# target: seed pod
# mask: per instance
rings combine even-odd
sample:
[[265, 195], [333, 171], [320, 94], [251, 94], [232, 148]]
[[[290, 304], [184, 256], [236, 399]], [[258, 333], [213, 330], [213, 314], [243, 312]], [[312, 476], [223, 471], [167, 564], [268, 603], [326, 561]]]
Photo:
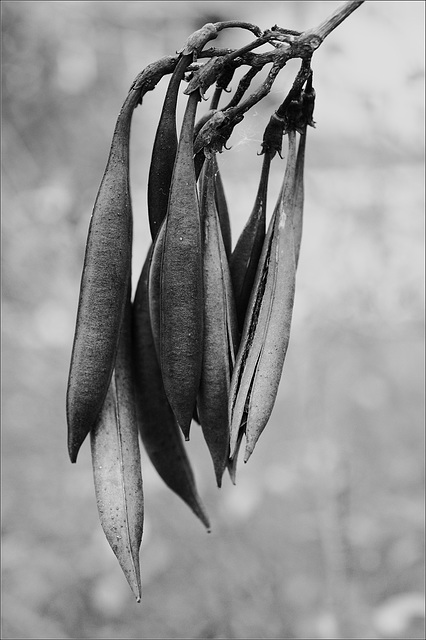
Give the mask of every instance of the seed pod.
[[295, 131], [288, 131], [289, 146], [286, 170], [283, 185], [266, 236], [244, 325], [243, 334], [231, 382], [230, 403], [231, 438], [231, 457], [234, 457], [240, 430], [244, 430], [246, 437], [245, 462], [248, 460], [262, 431], [266, 425], [274, 405], [289, 340], [295, 289], [295, 271], [293, 211], [295, 180], [296, 150]]
[[295, 264], [297, 269], [299, 258], [303, 227], [304, 192], [304, 168], [306, 141], [307, 129], [305, 126], [299, 140], [296, 163], [296, 179], [294, 197], [294, 205], [293, 222], [295, 242]]
[[139, 92], [131, 92], [125, 100], [115, 127], [108, 161], [95, 203], [88, 233], [80, 291], [75, 334], [68, 382], [67, 397], [68, 448], [71, 461], [75, 462], [81, 445], [97, 419], [106, 396], [114, 365], [125, 303], [126, 285], [130, 275], [132, 235], [132, 215], [129, 176], [129, 145], [131, 117], [140, 97]]
[[172, 181], [167, 215], [161, 270], [160, 315], [160, 362], [165, 391], [179, 425], [186, 439], [189, 439], [189, 432], [200, 381], [203, 337], [203, 300], [201, 234], [199, 207], [193, 156], [193, 132], [195, 115], [200, 93], [196, 91], [189, 96], [186, 110], [184, 115]]
[[228, 410], [229, 388], [238, 337], [235, 307], [227, 257], [222, 237], [215, 199], [215, 160], [211, 157], [206, 159], [202, 184], [202, 195], [201, 204], [203, 235], [204, 295], [204, 341], [203, 362], [199, 394], [197, 404], [201, 427], [213, 461], [217, 484], [220, 488], [229, 453], [229, 431]]
[[256, 273], [258, 263], [265, 237], [267, 193], [270, 166], [273, 153], [266, 152], [263, 158], [263, 163], [259, 185], [253, 209], [232, 253], [230, 263], [231, 276], [234, 289], [239, 329], [242, 331], [245, 316]]
[[148, 277], [153, 251], [152, 246], [146, 258], [137, 287], [132, 309], [133, 357], [135, 376], [136, 403], [138, 415], [138, 424], [142, 442], [153, 465], [168, 487], [178, 495], [192, 510], [208, 530], [210, 529], [209, 520], [197, 491], [193, 472], [184, 445], [180, 431], [165, 393], [152, 333], [148, 299]]
[[150, 250], [149, 264], [145, 268], [148, 270], [147, 279], [148, 310], [153, 341], [158, 361], [160, 360], [160, 308], [161, 286], [161, 269], [166, 227], [165, 218], [161, 224], [155, 239]]
[[229, 473], [230, 478], [233, 484], [236, 485], [236, 478], [237, 462], [240, 446], [244, 432], [241, 428], [238, 434], [237, 440], [232, 456], [228, 458], [227, 464], [227, 468]]
[[139, 552], [143, 531], [144, 506], [140, 456], [131, 364], [130, 321], [130, 298], [127, 305], [115, 367], [105, 401], [98, 420], [91, 432], [91, 449], [96, 498], [101, 524], [108, 541], [119, 562], [129, 584], [138, 602], [141, 597], [141, 587], [139, 557]]
[[154, 240], [161, 223], [166, 215], [171, 181], [178, 142], [176, 127], [176, 110], [179, 87], [185, 71], [192, 60], [192, 53], [180, 58], [171, 77], [166, 94], [154, 142], [148, 180], [147, 194], [148, 200], [148, 213], [151, 235]]
[[[232, 251], [232, 240], [230, 218], [222, 180], [215, 152], [208, 154], [210, 163], [212, 164], [212, 170], [214, 177], [215, 201], [221, 229], [222, 237], [228, 261]], [[205, 157], [204, 151], [200, 151], [199, 157], [195, 155], [194, 162], [196, 169], [196, 176], [199, 183], [199, 193], [203, 191], [202, 183], [204, 173], [202, 173]], [[199, 160], [200, 166], [197, 165]]]
[[231, 227], [228, 208], [223, 184], [218, 165], [216, 154], [212, 154], [215, 188], [215, 198], [222, 236], [227, 258], [229, 260], [232, 250], [232, 242]]

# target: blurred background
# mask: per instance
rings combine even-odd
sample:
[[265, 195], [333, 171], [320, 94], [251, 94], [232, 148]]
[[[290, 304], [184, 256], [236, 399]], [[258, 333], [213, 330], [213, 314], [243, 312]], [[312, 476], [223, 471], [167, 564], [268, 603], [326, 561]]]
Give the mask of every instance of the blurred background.
[[[187, 445], [200, 491], [213, 525], [209, 536], [184, 503], [166, 488], [142, 451], [145, 502], [145, 528], [141, 551], [143, 598], [137, 605], [104, 536], [97, 515], [88, 442], [82, 448], [77, 465], [69, 463], [66, 444], [65, 395], [86, 236], [94, 201], [105, 166], [116, 118], [133, 79], [148, 64], [179, 49], [188, 35], [206, 22], [233, 19], [255, 22], [263, 29], [276, 25], [302, 31], [319, 23], [340, 4], [335, 2], [2, 2], [2, 141], [3, 267], [2, 606], [4, 638], [424, 638], [424, 436], [424, 2], [366, 2], [327, 38], [313, 57], [316, 129], [309, 129], [305, 179], [305, 220], [290, 344], [274, 412], [248, 464], [239, 464], [236, 487], [225, 476], [222, 490], [215, 487], [212, 465], [196, 424]], [[259, 152], [264, 127], [290, 87], [299, 64], [290, 62], [280, 75], [269, 96], [252, 110], [235, 130], [219, 161], [232, 219], [234, 243], [251, 210], [261, 167]], [[146, 187], [152, 142], [167, 82], [165, 78], [134, 113], [131, 143], [131, 182], [134, 216], [134, 285], [149, 246]], [[248, 31], [224, 31], [213, 45], [237, 47], [251, 41]], [[273, 165], [268, 217], [281, 183], [286, 160], [275, 159]]]

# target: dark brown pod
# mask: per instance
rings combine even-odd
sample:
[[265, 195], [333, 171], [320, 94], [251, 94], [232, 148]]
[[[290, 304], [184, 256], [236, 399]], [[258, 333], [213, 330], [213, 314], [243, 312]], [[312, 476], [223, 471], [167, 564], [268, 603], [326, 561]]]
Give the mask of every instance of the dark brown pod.
[[71, 461], [75, 462], [81, 445], [97, 419], [106, 396], [114, 365], [126, 298], [126, 284], [130, 278], [132, 235], [132, 212], [129, 179], [129, 146], [131, 117], [140, 97], [139, 93], [131, 91], [126, 99], [117, 120], [107, 164], [95, 203], [89, 228], [81, 283], [76, 325], [67, 392], [68, 449]]
[[156, 236], [160, 225], [166, 214], [173, 170], [178, 143], [176, 123], [176, 111], [179, 87], [185, 71], [192, 59], [192, 53], [180, 58], [170, 79], [154, 141], [152, 156], [150, 165], [147, 190], [149, 223], [152, 239]]
[[[151, 247], [142, 270], [136, 291], [132, 309], [133, 355], [135, 378], [135, 388], [139, 430], [144, 447], [154, 467], [167, 486], [179, 496], [192, 510], [209, 531], [210, 525], [206, 512], [197, 491], [194, 475], [184, 445], [181, 433], [165, 393], [151, 326], [148, 295], [148, 280], [152, 251]], [[150, 296], [154, 295], [152, 290]]]
[[203, 299], [201, 229], [199, 206], [193, 157], [193, 134], [195, 114], [200, 97], [196, 90], [189, 97], [183, 120], [172, 180], [166, 223], [161, 272], [160, 311], [160, 363], [166, 395], [185, 438], [189, 440], [189, 432], [199, 386], [201, 371], [203, 336]]

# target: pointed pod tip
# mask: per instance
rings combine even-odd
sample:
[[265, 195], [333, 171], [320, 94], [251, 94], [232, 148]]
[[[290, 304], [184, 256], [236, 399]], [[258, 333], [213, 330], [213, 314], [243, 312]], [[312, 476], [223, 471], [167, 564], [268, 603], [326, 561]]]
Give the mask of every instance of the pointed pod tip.
[[73, 464], [77, 462], [77, 458], [79, 449], [75, 450], [75, 448], [70, 446], [68, 449], [68, 452], [71, 463], [73, 463]]
[[254, 447], [250, 446], [252, 445], [247, 445], [245, 450], [244, 457], [244, 463], [247, 463], [253, 452]]
[[234, 486], [236, 486], [236, 469], [235, 469], [232, 464], [232, 467], [229, 467], [229, 474], [231, 481]]
[[141, 601], [141, 591], [140, 584], [135, 583], [137, 584], [131, 585], [129, 582], [129, 586], [130, 586], [137, 603], [139, 604]]
[[198, 516], [204, 526], [205, 526], [207, 533], [210, 533], [211, 531], [211, 527], [210, 522], [207, 516], [204, 512], [200, 512], [202, 513], [197, 513]]

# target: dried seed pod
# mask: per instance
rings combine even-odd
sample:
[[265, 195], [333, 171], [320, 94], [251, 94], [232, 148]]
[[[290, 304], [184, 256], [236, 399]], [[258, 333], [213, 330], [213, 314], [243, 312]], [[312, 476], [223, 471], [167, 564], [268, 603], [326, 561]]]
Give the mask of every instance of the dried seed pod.
[[150, 254], [149, 263], [147, 267], [148, 271], [147, 280], [148, 309], [153, 340], [158, 362], [160, 359], [160, 321], [161, 275], [162, 257], [164, 248], [165, 232], [166, 228], [165, 218], [161, 224], [155, 239], [150, 250]]
[[227, 464], [229, 449], [229, 430], [228, 411], [229, 389], [238, 336], [234, 299], [228, 263], [220, 226], [215, 197], [215, 161], [212, 156], [206, 159], [203, 175], [201, 205], [203, 233], [204, 297], [204, 347], [202, 372], [197, 406], [202, 430], [213, 461], [217, 484], [220, 488], [224, 470]]
[[98, 420], [91, 432], [91, 449], [96, 498], [101, 524], [108, 541], [119, 562], [129, 584], [138, 602], [141, 597], [141, 587], [139, 557], [139, 552], [143, 531], [144, 507], [142, 477], [132, 373], [130, 333], [130, 298], [127, 304], [115, 367], [105, 401]]
[[160, 314], [160, 363], [166, 395], [185, 438], [189, 440], [189, 432], [200, 381], [203, 337], [203, 296], [202, 273], [201, 230], [199, 207], [193, 156], [193, 133], [196, 110], [199, 99], [199, 92], [195, 91], [189, 97], [183, 120], [173, 175], [166, 221], [165, 235], [161, 269]]
[[[168, 401], [165, 393], [152, 332], [148, 296], [148, 282], [153, 250], [151, 246], [141, 273], [134, 299], [132, 310], [133, 357], [135, 376], [135, 391], [139, 430], [144, 447], [153, 465], [163, 480], [192, 510], [208, 530], [210, 529], [208, 517], [197, 491], [194, 475], [185, 449], [180, 430]], [[165, 226], [161, 226], [157, 240]]]
[[113, 370], [125, 304], [126, 286], [130, 274], [132, 237], [132, 212], [129, 179], [129, 145], [131, 118], [140, 97], [138, 92], [131, 91], [126, 99], [117, 120], [107, 164], [94, 207], [88, 233], [80, 291], [75, 334], [68, 382], [67, 397], [68, 448], [71, 461], [75, 462], [81, 445], [97, 419], [105, 398]]
[[240, 447], [244, 433], [244, 432], [241, 428], [238, 434], [237, 440], [232, 456], [228, 458], [227, 465], [228, 472], [231, 480], [234, 485], [236, 485], [236, 479], [237, 461]]
[[256, 273], [257, 267], [265, 238], [267, 193], [270, 166], [273, 153], [267, 151], [263, 157], [263, 163], [259, 185], [253, 209], [232, 253], [230, 261], [231, 276], [234, 289], [239, 329], [242, 331], [245, 316]]
[[212, 154], [213, 169], [214, 173], [215, 198], [222, 236], [225, 249], [228, 260], [230, 258], [232, 250], [232, 239], [230, 219], [224, 188], [217, 160], [216, 154]]
[[149, 222], [152, 239], [154, 239], [161, 223], [166, 215], [171, 181], [178, 142], [176, 126], [176, 110], [179, 87], [185, 71], [192, 59], [191, 53], [180, 58], [171, 77], [166, 94], [154, 142], [149, 172], [147, 192], [148, 202], [148, 212]]
[[240, 430], [244, 430], [246, 437], [245, 462], [249, 458], [261, 433], [266, 425], [274, 405], [289, 340], [295, 289], [295, 270], [293, 212], [296, 158], [296, 132], [288, 131], [289, 146], [286, 169], [283, 185], [266, 236], [244, 325], [243, 334], [231, 382], [230, 403], [231, 438], [231, 456], [234, 458]]
[[295, 264], [297, 269], [299, 259], [302, 235], [303, 227], [304, 192], [304, 169], [306, 142], [307, 128], [305, 126], [299, 140], [296, 163], [296, 178], [294, 195], [293, 216], [293, 221], [295, 244]]

